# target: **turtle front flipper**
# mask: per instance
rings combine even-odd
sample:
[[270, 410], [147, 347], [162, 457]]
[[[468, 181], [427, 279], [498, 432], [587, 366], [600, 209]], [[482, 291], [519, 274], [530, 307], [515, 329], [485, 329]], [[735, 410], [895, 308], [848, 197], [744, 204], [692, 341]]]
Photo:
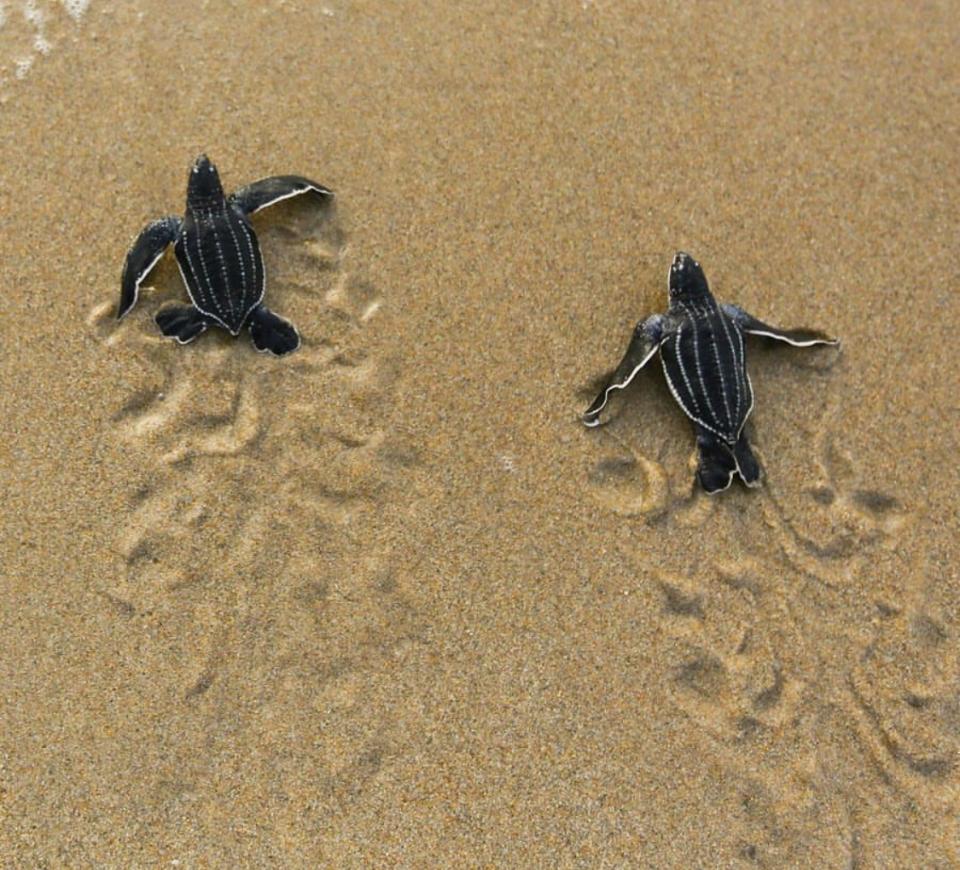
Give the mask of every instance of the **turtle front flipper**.
[[251, 312], [248, 322], [253, 342], [257, 350], [261, 352], [270, 352], [278, 357], [296, 350], [300, 344], [300, 339], [296, 329], [291, 323], [275, 314], [263, 305], [259, 305]]
[[756, 335], [783, 341], [795, 346], [806, 347], [820, 344], [833, 345], [839, 345], [839, 339], [832, 338], [819, 330], [799, 329], [784, 329], [768, 325], [749, 314], [737, 306], [726, 304], [722, 306], [724, 311], [744, 332]]
[[636, 326], [625, 355], [610, 379], [602, 389], [596, 398], [582, 416], [583, 423], [590, 428], [599, 425], [599, 415], [608, 402], [610, 393], [615, 390], [621, 390], [628, 386], [640, 369], [654, 356], [663, 340], [663, 315], [654, 315]]
[[214, 321], [193, 306], [174, 306], [162, 310], [155, 315], [155, 320], [164, 336], [175, 338], [179, 344], [186, 344], [192, 341], [206, 330]]
[[697, 444], [699, 451], [699, 462], [696, 476], [706, 493], [713, 494], [726, 490], [730, 485], [738, 468], [738, 462], [729, 446], [712, 433], [698, 426]]
[[334, 192], [328, 188], [304, 177], [291, 175], [283, 175], [265, 178], [239, 189], [229, 196], [229, 201], [247, 215], [252, 214], [277, 202], [297, 196], [312, 192], [327, 200], [334, 197]]
[[181, 219], [170, 216], [153, 221], [144, 228], [128, 252], [125, 262], [121, 283], [121, 299], [118, 307], [117, 318], [121, 320], [136, 303], [140, 285], [162, 256], [168, 246], [175, 241], [181, 227]]

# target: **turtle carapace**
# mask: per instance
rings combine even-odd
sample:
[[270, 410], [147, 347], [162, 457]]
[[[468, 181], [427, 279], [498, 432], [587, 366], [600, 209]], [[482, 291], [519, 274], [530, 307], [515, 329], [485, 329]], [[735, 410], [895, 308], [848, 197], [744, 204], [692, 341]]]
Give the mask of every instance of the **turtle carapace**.
[[687, 253], [677, 252], [669, 271], [669, 307], [667, 313], [655, 315], [637, 325], [622, 362], [583, 416], [584, 424], [595, 427], [612, 391], [624, 389], [658, 350], [667, 384], [677, 403], [694, 424], [699, 452], [697, 476], [704, 490], [711, 494], [727, 489], [736, 473], [748, 487], [759, 485], [762, 472], [742, 429], [753, 408], [754, 396], [746, 365], [744, 333], [758, 335], [802, 347], [840, 342], [818, 331], [803, 329], [784, 330], [761, 322], [737, 306], [715, 302], [700, 264]]
[[248, 327], [256, 350], [281, 355], [297, 350], [301, 339], [293, 325], [264, 306], [265, 276], [259, 241], [248, 216], [277, 202], [302, 194], [312, 193], [327, 201], [335, 195], [331, 190], [307, 178], [289, 175], [264, 178], [225, 196], [216, 167], [204, 154], [193, 163], [188, 179], [185, 217], [164, 217], [146, 225], [127, 254], [123, 273], [118, 319], [124, 317], [136, 303], [140, 285], [171, 243], [191, 304], [164, 308], [154, 317], [162, 333], [186, 345], [211, 326], [221, 327], [235, 336]]

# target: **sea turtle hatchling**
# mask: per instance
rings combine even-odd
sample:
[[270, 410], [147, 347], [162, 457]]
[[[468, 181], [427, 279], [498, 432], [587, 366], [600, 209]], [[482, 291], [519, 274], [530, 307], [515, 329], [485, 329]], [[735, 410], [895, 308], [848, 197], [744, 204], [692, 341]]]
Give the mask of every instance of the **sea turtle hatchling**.
[[171, 243], [192, 305], [164, 308], [154, 317], [162, 333], [186, 345], [211, 326], [219, 326], [235, 336], [247, 326], [257, 351], [281, 355], [297, 350], [301, 339], [293, 325], [268, 309], [262, 302], [265, 290], [265, 275], [259, 242], [248, 216], [282, 200], [311, 192], [327, 200], [335, 196], [331, 190], [304, 177], [289, 175], [264, 178], [225, 196], [216, 167], [204, 154], [195, 160], [188, 178], [185, 218], [167, 217], [150, 222], [141, 232], [126, 256], [117, 319], [123, 318], [136, 304], [140, 285]]
[[762, 472], [742, 429], [753, 408], [753, 392], [746, 366], [744, 333], [780, 340], [801, 348], [821, 344], [836, 345], [840, 342], [818, 331], [803, 329], [784, 330], [761, 322], [737, 306], [716, 303], [701, 267], [688, 253], [678, 252], [673, 259], [668, 276], [669, 306], [666, 315], [657, 314], [637, 324], [623, 360], [583, 416], [584, 424], [595, 427], [612, 391], [624, 389], [658, 350], [668, 387], [683, 411], [694, 422], [699, 452], [698, 478], [705, 491], [712, 494], [727, 489], [736, 473], [747, 486], [758, 486]]

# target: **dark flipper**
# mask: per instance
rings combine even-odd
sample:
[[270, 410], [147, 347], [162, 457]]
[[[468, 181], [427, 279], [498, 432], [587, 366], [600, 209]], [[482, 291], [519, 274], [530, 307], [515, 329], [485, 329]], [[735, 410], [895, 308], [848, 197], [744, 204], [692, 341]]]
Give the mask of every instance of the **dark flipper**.
[[839, 339], [832, 338], [820, 331], [805, 329], [783, 329], [769, 325], [755, 318], [737, 306], [725, 304], [721, 307], [727, 315], [738, 324], [743, 331], [752, 334], [784, 341], [795, 346], [807, 347], [820, 344], [839, 345]]
[[737, 470], [737, 462], [728, 445], [708, 431], [701, 428], [698, 431], [697, 442], [700, 455], [697, 477], [702, 487], [708, 494], [712, 494], [723, 491], [729, 487]]
[[275, 355], [280, 356], [296, 350], [300, 344], [300, 339], [296, 329], [291, 323], [273, 313], [263, 305], [258, 305], [250, 314], [249, 325], [253, 342], [257, 350], [261, 352], [269, 352]]
[[229, 198], [230, 202], [249, 215], [282, 200], [312, 192], [320, 196], [325, 200], [331, 199], [334, 195], [333, 191], [315, 182], [303, 177], [291, 175], [284, 175], [265, 178], [237, 190]]
[[180, 344], [187, 344], [204, 332], [213, 321], [201, 312], [192, 306], [176, 306], [163, 309], [155, 315], [155, 320], [164, 336], [176, 339]]
[[121, 297], [116, 318], [121, 319], [136, 303], [140, 285], [163, 254], [167, 247], [175, 241], [181, 226], [181, 220], [176, 217], [165, 217], [152, 222], [143, 229], [127, 254], [121, 281]]
[[608, 402], [611, 391], [624, 389], [633, 379], [637, 373], [656, 353], [663, 339], [663, 319], [661, 315], [655, 315], [637, 325], [635, 329], [625, 355], [612, 376], [582, 417], [584, 424], [591, 427], [599, 425], [599, 415]]
[[749, 487], [758, 487], [761, 482], [761, 468], [753, 453], [746, 435], [742, 433], [734, 449], [734, 457], [737, 464], [737, 470], [744, 483]]

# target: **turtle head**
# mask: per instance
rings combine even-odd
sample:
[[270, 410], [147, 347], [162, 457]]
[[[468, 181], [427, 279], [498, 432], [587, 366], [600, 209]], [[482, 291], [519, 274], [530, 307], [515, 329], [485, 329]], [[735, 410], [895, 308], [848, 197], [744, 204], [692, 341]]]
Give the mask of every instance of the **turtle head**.
[[224, 194], [217, 169], [205, 154], [201, 154], [194, 162], [188, 180], [188, 189], [187, 194], [188, 202], [202, 201], [222, 198]]
[[704, 273], [699, 263], [690, 255], [681, 251], [676, 253], [671, 265], [668, 278], [669, 296], [671, 304], [678, 301], [692, 301], [699, 298], [710, 295], [709, 287]]

